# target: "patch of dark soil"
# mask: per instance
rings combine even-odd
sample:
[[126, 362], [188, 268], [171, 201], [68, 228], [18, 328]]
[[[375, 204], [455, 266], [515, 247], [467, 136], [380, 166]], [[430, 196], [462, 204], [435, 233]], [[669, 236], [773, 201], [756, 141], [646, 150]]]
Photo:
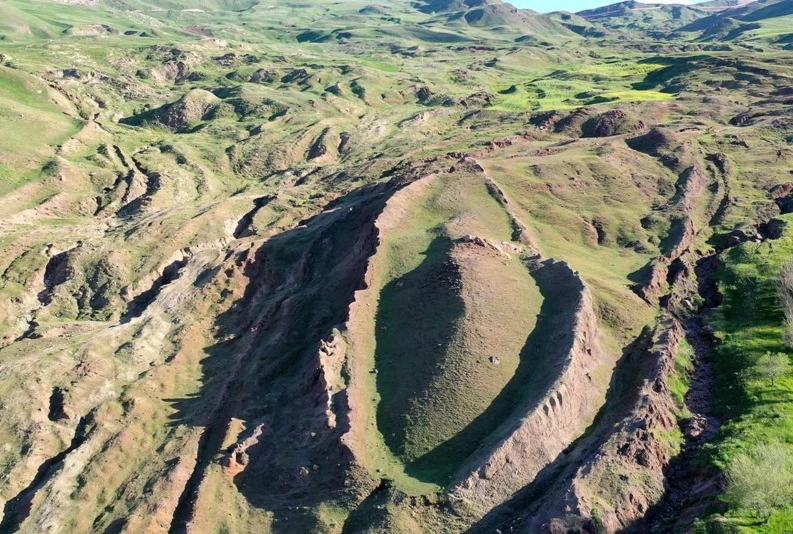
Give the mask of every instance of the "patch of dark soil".
[[54, 422], [64, 420], [69, 418], [65, 411], [65, 399], [64, 395], [65, 391], [59, 387], [54, 387], [49, 402], [49, 406], [48, 419]]

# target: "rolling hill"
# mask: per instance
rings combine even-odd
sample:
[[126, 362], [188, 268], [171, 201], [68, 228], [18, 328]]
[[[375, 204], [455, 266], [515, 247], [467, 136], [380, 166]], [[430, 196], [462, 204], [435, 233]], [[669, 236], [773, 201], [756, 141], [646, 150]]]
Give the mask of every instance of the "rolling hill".
[[793, 20], [793, 3], [788, 0], [757, 0], [759, 1], [717, 13], [685, 26], [680, 29], [684, 32], [701, 32], [701, 39], [711, 40], [716, 39], [731, 41], [742, 40], [772, 40], [783, 41], [791, 34], [790, 25]]
[[0, 533], [319, 533], [568, 533], [667, 532], [780, 534], [793, 526], [793, 376], [788, 369], [793, 308], [793, 154], [790, 0], [747, 2], [722, 0], [692, 7], [628, 2], [580, 13], [536, 13], [496, 0], [188, 0], [6, 1], [0, 4], [0, 330]]

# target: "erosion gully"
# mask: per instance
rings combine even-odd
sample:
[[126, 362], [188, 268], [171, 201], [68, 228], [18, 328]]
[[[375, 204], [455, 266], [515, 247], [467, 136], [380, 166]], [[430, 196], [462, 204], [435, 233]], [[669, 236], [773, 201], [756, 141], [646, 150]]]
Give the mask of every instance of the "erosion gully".
[[[650, 532], [657, 533], [673, 532], [691, 525], [706, 507], [718, 504], [717, 498], [726, 488], [727, 483], [726, 476], [714, 467], [701, 465], [696, 459], [703, 446], [718, 435], [722, 422], [713, 411], [713, 394], [715, 379], [713, 367], [713, 354], [717, 341], [711, 329], [706, 323], [708, 316], [722, 304], [723, 298], [718, 289], [717, 274], [721, 253], [747, 241], [752, 237], [747, 236], [739, 242], [696, 259], [694, 270], [697, 282], [697, 291], [703, 302], [688, 316], [678, 317], [684, 329], [686, 340], [693, 350], [689, 389], [685, 397], [685, 406], [691, 414], [683, 428], [685, 439], [680, 452], [665, 469], [666, 491], [661, 501], [649, 511], [646, 522]], [[769, 238], [763, 231], [765, 224], [758, 224], [755, 238], [759, 243]]]
[[722, 303], [722, 297], [718, 290], [716, 277], [720, 251], [697, 259], [694, 270], [696, 275], [699, 296], [703, 299], [701, 305], [688, 317], [679, 318], [683, 327], [686, 340], [693, 349], [692, 361], [693, 365], [688, 392], [685, 397], [685, 404], [691, 416], [683, 428], [685, 439], [680, 452], [665, 469], [667, 488], [663, 498], [648, 514], [649, 531], [658, 533], [673, 531], [677, 527], [690, 525], [704, 508], [711, 504], [724, 487], [724, 476], [714, 468], [697, 465], [697, 456], [703, 445], [716, 436], [722, 423], [713, 413], [713, 399], [714, 377], [712, 355], [716, 340], [704, 318]]

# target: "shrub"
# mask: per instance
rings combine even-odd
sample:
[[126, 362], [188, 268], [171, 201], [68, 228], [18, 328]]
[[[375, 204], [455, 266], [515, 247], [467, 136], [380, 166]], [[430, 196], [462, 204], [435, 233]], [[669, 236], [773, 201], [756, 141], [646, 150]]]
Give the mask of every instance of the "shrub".
[[784, 445], [773, 443], [764, 443], [747, 452], [736, 455], [729, 464], [727, 471], [730, 485], [725, 495], [725, 499], [742, 508], [746, 509], [767, 520], [775, 509], [782, 508], [793, 502], [793, 457]]
[[775, 380], [791, 372], [791, 367], [790, 361], [788, 355], [784, 353], [774, 353], [768, 352], [756, 360], [756, 364], [750, 369], [751, 376], [757, 378], [770, 380], [772, 386], [775, 386]]

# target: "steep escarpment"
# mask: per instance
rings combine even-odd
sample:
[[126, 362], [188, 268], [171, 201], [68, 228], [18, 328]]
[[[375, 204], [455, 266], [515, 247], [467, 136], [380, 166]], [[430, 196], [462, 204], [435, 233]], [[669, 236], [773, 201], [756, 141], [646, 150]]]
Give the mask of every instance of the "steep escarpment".
[[602, 387], [593, 377], [608, 365], [608, 358], [602, 347], [601, 333], [591, 293], [578, 274], [563, 262], [542, 259], [527, 227], [514, 212], [514, 206], [504, 191], [476, 160], [469, 158], [464, 161], [474, 172], [483, 174], [488, 191], [508, 215], [512, 232], [512, 239], [527, 248], [523, 260], [542, 293], [543, 302], [534, 331], [528, 337], [521, 353], [521, 359], [531, 370], [517, 371], [511, 385], [523, 390], [509, 416], [459, 469], [449, 489], [453, 502], [463, 502], [482, 513], [506, 500], [519, 490], [532, 482], [537, 474], [557, 457], [565, 447], [580, 435], [592, 419], [602, 398]]
[[[637, 391], [627, 390], [621, 399], [610, 407], [615, 411], [604, 416], [592, 432], [593, 436], [605, 431], [601, 444], [584, 453], [574, 472], [535, 504], [535, 511], [518, 522], [519, 528], [540, 532], [554, 532], [560, 529], [578, 531], [596, 518], [600, 526], [610, 532], [622, 531], [642, 519], [649, 509], [659, 501], [665, 490], [664, 469], [676, 452], [676, 444], [669, 438], [677, 428], [677, 414], [679, 409], [670, 390], [670, 381], [676, 372], [676, 362], [684, 335], [683, 328], [677, 320], [668, 315], [658, 328], [648, 353], [628, 355], [636, 361], [624, 361], [619, 364], [644, 377]], [[623, 410], [626, 415], [614, 419], [615, 415]], [[586, 450], [588, 437], [579, 447]], [[627, 375], [620, 378], [631, 380]]]
[[[243, 261], [242, 269], [252, 281], [241, 300], [229, 313], [227, 326], [234, 339], [223, 346], [223, 354], [234, 354], [231, 368], [221, 373], [207, 425], [202, 438], [194, 471], [181, 497], [171, 527], [177, 532], [196, 522], [210, 521], [202, 504], [218, 486], [235, 485], [253, 504], [277, 511], [274, 520], [315, 528], [318, 521], [312, 507], [324, 502], [339, 500], [339, 506], [349, 506], [374, 481], [357, 467], [357, 460], [342, 439], [350, 429], [347, 387], [347, 348], [341, 333], [353, 296], [362, 283], [368, 257], [376, 251], [377, 235], [375, 223], [388, 198], [401, 186], [396, 178], [390, 184], [362, 190], [341, 201], [293, 231], [279, 235]], [[267, 383], [267, 403], [260, 403], [257, 383]], [[296, 499], [303, 503], [304, 513], [291, 508]], [[225, 455], [219, 466], [213, 459], [219, 451]]]

